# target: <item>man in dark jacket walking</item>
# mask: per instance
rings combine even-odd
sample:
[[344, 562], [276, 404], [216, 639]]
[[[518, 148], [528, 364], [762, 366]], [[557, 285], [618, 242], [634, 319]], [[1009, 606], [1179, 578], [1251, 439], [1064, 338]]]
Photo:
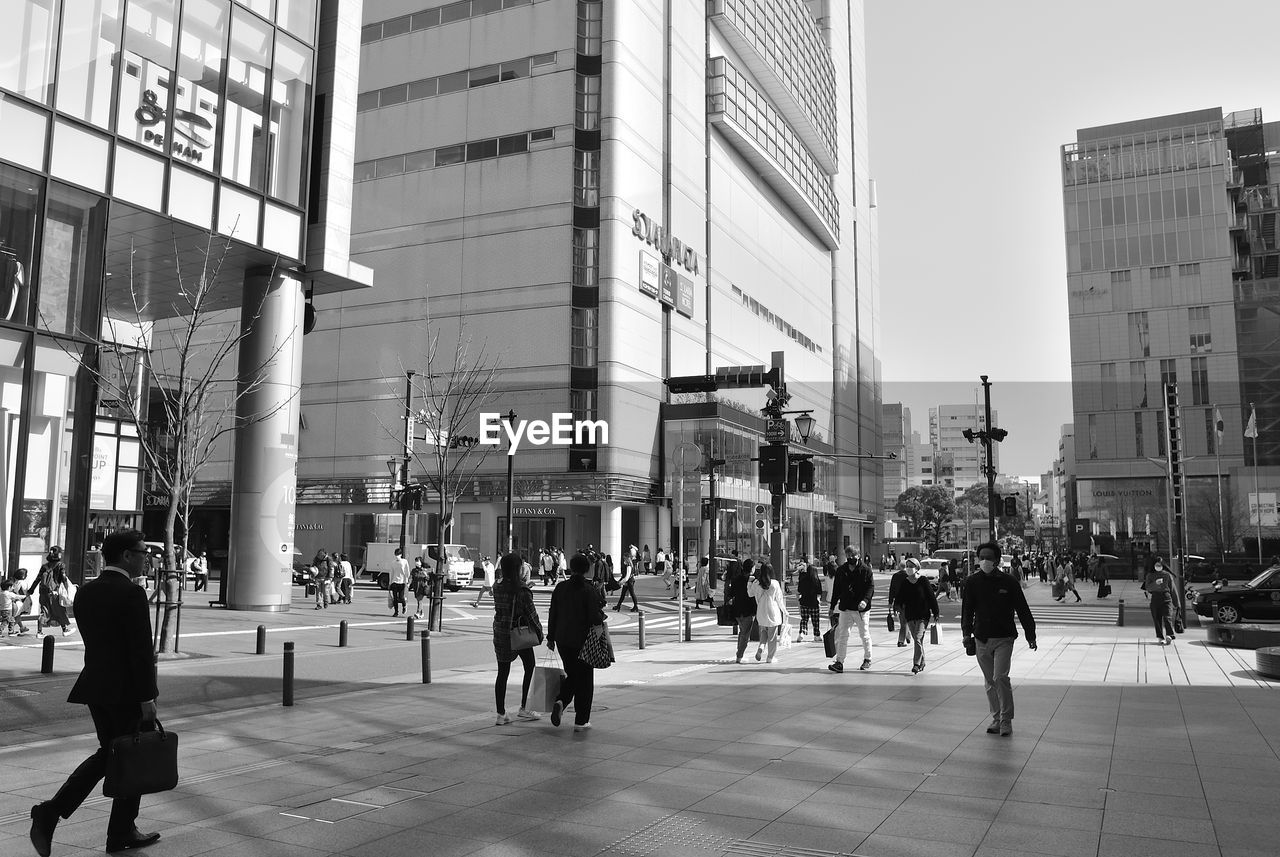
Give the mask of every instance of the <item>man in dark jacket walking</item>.
[[999, 565], [1002, 552], [997, 544], [985, 543], [977, 548], [980, 571], [968, 577], [962, 607], [962, 634], [969, 649], [971, 639], [976, 639], [976, 656], [984, 677], [984, 684], [992, 717], [987, 733], [1011, 736], [1014, 704], [1009, 676], [1013, 649], [1017, 634], [1014, 620], [1015, 614], [1021, 624], [1031, 650], [1037, 649], [1035, 623], [1019, 581], [1001, 571]]
[[[39, 856], [49, 857], [54, 830], [60, 818], [69, 818], [105, 776], [109, 746], [113, 738], [134, 733], [141, 723], [145, 728], [155, 721], [158, 691], [146, 592], [132, 581], [147, 569], [147, 549], [142, 532], [123, 529], [106, 536], [101, 550], [106, 564], [101, 574], [80, 588], [74, 600], [74, 611], [85, 646], [83, 670], [69, 694], [68, 702], [87, 704], [101, 747], [74, 770], [52, 800], [33, 806], [30, 838]], [[135, 826], [141, 799], [138, 795], [114, 798], [107, 827], [106, 852], [111, 853], [149, 846], [161, 838], [158, 833], [142, 834]]]
[[897, 571], [891, 576], [888, 595], [888, 607], [892, 615], [896, 616], [898, 623], [898, 647], [903, 647], [907, 645], [906, 640], [907, 631], [903, 617], [899, 594], [908, 581], [908, 574], [905, 569], [906, 563], [915, 562], [918, 569], [918, 561], [911, 559], [904, 562], [904, 568]]
[[856, 623], [863, 648], [864, 658], [859, 670], [868, 670], [872, 659], [872, 644], [868, 620], [871, 601], [874, 594], [874, 585], [871, 568], [859, 562], [852, 546], [847, 546], [846, 551], [846, 561], [838, 568], [832, 585], [831, 606], [831, 618], [834, 627], [837, 651], [835, 660], [827, 669], [838, 673], [843, 672], [850, 631]]

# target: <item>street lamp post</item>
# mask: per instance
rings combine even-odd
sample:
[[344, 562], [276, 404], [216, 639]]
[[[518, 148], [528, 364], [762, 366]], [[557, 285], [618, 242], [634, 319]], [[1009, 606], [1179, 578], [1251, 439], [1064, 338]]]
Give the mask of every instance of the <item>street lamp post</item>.
[[[412, 408], [412, 379], [415, 374], [415, 370], [406, 370], [405, 415], [405, 429], [403, 453], [404, 457], [399, 481], [403, 490], [407, 490], [409, 482], [409, 466], [413, 448], [413, 432], [414, 418]], [[399, 545], [402, 557], [406, 556], [407, 524], [409, 505], [401, 499], [401, 525]]]
[[[506, 506], [506, 553], [513, 553], [513, 480], [514, 448], [508, 450], [507, 461]], [[509, 426], [514, 424], [517, 415], [512, 408], [502, 418]]]

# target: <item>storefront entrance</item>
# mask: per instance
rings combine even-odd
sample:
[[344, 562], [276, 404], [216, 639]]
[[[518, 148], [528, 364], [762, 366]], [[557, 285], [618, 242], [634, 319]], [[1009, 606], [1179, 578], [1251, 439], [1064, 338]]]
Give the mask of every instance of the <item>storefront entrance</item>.
[[[536, 564], [539, 550], [549, 546], [564, 548], [565, 523], [563, 518], [552, 518], [515, 518], [512, 533], [514, 551], [519, 553], [532, 564]], [[495, 558], [505, 553], [505, 543], [507, 519], [503, 516], [498, 518], [498, 536], [493, 555]], [[566, 555], [572, 552], [566, 550]]]

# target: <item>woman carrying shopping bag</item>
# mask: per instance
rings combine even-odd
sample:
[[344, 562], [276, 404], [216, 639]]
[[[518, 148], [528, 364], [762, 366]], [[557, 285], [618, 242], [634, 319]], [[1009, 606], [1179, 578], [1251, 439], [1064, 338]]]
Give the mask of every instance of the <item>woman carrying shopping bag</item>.
[[531, 721], [540, 719], [541, 714], [528, 708], [528, 697], [535, 666], [534, 648], [543, 640], [543, 630], [531, 592], [521, 579], [522, 559], [517, 553], [511, 553], [502, 557], [499, 564], [501, 579], [493, 588], [495, 611], [493, 623], [493, 643], [497, 664], [497, 674], [495, 682], [496, 725], [505, 725], [513, 720], [506, 713], [505, 699], [511, 664], [518, 656], [524, 669], [520, 707], [515, 718]]
[[547, 647], [552, 651], [559, 650], [566, 675], [562, 681], [560, 694], [551, 711], [552, 725], [559, 727], [564, 709], [572, 702], [575, 709], [575, 732], [585, 732], [591, 728], [590, 718], [594, 692], [594, 668], [580, 657], [584, 645], [595, 628], [604, 625], [605, 596], [601, 587], [586, 579], [586, 575], [591, 568], [591, 560], [581, 554], [575, 554], [569, 561], [569, 578], [557, 584], [551, 598], [546, 638]]
[[748, 595], [755, 600], [757, 607], [755, 619], [760, 629], [760, 640], [755, 659], [760, 662], [767, 646], [767, 663], [775, 663], [781, 627], [787, 620], [787, 613], [781, 584], [772, 578], [772, 566], [764, 561], [755, 567], [751, 578], [747, 584]]

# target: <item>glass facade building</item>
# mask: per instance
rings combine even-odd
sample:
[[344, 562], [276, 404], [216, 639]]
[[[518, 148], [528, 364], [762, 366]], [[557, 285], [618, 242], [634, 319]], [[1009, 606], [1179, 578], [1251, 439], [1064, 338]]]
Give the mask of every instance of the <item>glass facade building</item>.
[[[48, 0], [10, 0], [0, 38], [0, 255], [6, 299], [0, 326], [0, 380], [4, 413], [0, 529], [0, 562], [8, 569], [38, 567], [48, 546], [67, 545], [73, 573], [81, 571], [80, 551], [120, 525], [142, 526], [149, 482], [136, 427], [110, 399], [99, 399], [89, 370], [98, 347], [132, 342], [140, 328], [164, 329], [185, 266], [190, 277], [210, 241], [226, 247], [214, 287], [219, 308], [235, 311], [247, 273], [262, 265], [326, 291], [358, 285], [320, 262], [307, 267], [309, 191], [313, 227], [326, 211], [315, 199], [329, 191], [333, 170], [313, 170], [311, 139], [333, 119], [334, 99], [320, 115], [315, 99], [320, 11], [341, 22], [343, 0]], [[216, 565], [227, 557], [225, 522], [203, 534]], [[322, 246], [328, 232], [320, 226], [313, 242]]]

